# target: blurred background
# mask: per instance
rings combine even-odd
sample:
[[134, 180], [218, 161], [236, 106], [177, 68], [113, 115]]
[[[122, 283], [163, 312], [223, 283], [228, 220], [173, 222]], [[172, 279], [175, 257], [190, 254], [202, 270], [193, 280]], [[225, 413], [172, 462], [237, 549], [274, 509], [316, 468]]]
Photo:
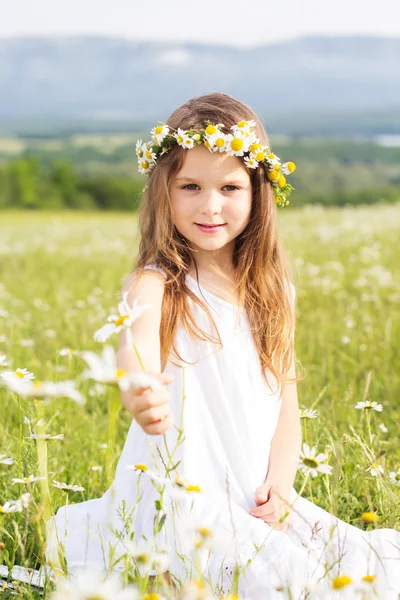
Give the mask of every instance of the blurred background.
[[290, 180], [297, 190], [291, 203], [337, 205], [399, 201], [400, 197], [400, 13], [399, 0], [322, 2], [314, 0], [276, 2], [255, 0], [248, 4], [238, 0], [169, 1], [103, 0], [3, 0], [0, 21], [0, 208], [135, 210], [145, 180], [136, 173], [135, 142], [138, 138], [148, 139], [148, 130], [188, 98], [212, 91], [226, 92], [249, 104], [262, 117], [275, 152], [285, 160], [294, 160], [299, 167]]

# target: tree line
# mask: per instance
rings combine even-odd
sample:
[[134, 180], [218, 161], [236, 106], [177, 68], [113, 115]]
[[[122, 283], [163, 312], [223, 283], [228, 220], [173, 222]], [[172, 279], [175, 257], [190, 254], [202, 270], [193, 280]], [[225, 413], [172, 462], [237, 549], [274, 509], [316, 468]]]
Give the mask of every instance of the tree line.
[[[137, 211], [146, 179], [108, 173], [81, 173], [68, 161], [58, 159], [48, 164], [44, 164], [33, 154], [0, 164], [0, 209], [29, 209], [33, 210], [50, 209], [101, 210]], [[331, 191], [316, 188], [316, 191], [295, 191], [292, 206], [298, 206], [302, 204], [315, 204], [343, 206], [347, 204], [370, 204], [380, 202], [392, 203], [400, 201], [400, 186], [390, 186], [386, 185], [357, 190], [349, 189], [342, 189]]]

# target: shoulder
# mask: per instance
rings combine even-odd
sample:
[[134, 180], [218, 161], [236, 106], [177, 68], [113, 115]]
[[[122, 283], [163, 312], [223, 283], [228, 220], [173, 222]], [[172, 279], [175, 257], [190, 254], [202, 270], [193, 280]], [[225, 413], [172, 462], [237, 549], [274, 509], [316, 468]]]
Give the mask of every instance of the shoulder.
[[154, 306], [161, 306], [164, 294], [165, 287], [166, 275], [164, 271], [158, 267], [154, 268], [145, 268], [144, 269], [136, 270], [129, 274], [124, 280], [121, 293], [121, 297], [127, 294], [129, 302], [136, 300], [142, 304], [151, 304]]

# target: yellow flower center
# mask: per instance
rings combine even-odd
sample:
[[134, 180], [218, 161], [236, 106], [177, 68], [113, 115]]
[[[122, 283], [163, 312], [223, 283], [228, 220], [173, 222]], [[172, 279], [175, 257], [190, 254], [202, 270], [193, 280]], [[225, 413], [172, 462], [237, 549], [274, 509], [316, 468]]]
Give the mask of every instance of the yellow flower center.
[[19, 371], [15, 371], [14, 374], [19, 377], [23, 379], [24, 379], [24, 375], [23, 373]]
[[134, 466], [135, 469], [143, 471], [148, 471], [149, 469], [149, 467], [147, 465], [140, 463], [136, 464]]
[[206, 129], [206, 132], [208, 135], [212, 135], [216, 133], [217, 132], [217, 128], [213, 125], [208, 125]]
[[242, 149], [244, 145], [244, 141], [238, 138], [234, 138], [231, 142], [231, 148], [236, 152], [242, 150]]
[[86, 596], [86, 600], [105, 600], [104, 596], [96, 595], [88, 595], [90, 596]]
[[215, 140], [215, 145], [220, 148], [223, 147], [225, 142], [223, 138], [219, 138]]
[[303, 462], [303, 464], [309, 468], [317, 468], [319, 463], [318, 464], [317, 460], [314, 458], [307, 457], [309, 458], [304, 458], [302, 462]]
[[141, 167], [144, 169], [148, 169], [149, 167], [149, 162], [147, 161], [142, 161], [141, 163]]
[[204, 145], [208, 148], [210, 148], [210, 144], [208, 140], [205, 140]]
[[161, 126], [157, 126], [155, 129], [155, 134], [158, 135], [162, 133], [163, 127], [164, 126], [159, 125]]
[[296, 168], [296, 166], [294, 162], [289, 162], [287, 163], [287, 167], [289, 171], [289, 172], [293, 172]]
[[263, 152], [258, 152], [256, 156], [256, 160], [260, 162], [265, 160], [265, 153]]
[[273, 170], [273, 171], [268, 172], [267, 176], [270, 181], [277, 181], [279, 178], [279, 173], [277, 171]]
[[256, 153], [260, 151], [261, 151], [262, 148], [260, 144], [256, 143], [250, 146], [250, 150], [252, 153]]
[[150, 555], [145, 553], [144, 553], [136, 556], [136, 561], [141, 564], [146, 564], [150, 562]]
[[29, 483], [30, 481], [30, 479], [31, 478], [27, 477], [23, 479], [24, 484], [25, 483]]
[[201, 590], [205, 589], [205, 585], [203, 581], [201, 579], [197, 579], [193, 581], [193, 582], [197, 589]]
[[117, 368], [116, 372], [117, 378], [119, 378], [125, 375], [126, 375], [127, 371], [123, 369], [119, 368]]
[[152, 159], [152, 153], [149, 151], [147, 149], [145, 153], [146, 157], [146, 158], [151, 159]]
[[0, 505], [0, 514], [6, 514], [7, 511], [5, 510], [3, 506]]
[[189, 492], [200, 492], [201, 490], [199, 486], [195, 485], [189, 485], [184, 489]]
[[180, 135], [178, 135], [177, 138], [178, 143], [181, 144], [184, 142], [184, 138]]
[[376, 576], [377, 575], [367, 575], [363, 577], [362, 580], [368, 582], [368, 583], [372, 583], [375, 580]]
[[336, 590], [341, 589], [352, 583], [352, 579], [348, 576], [346, 575], [342, 575], [344, 576], [339, 576], [334, 579], [332, 584], [332, 588]]
[[203, 538], [212, 537], [213, 534], [212, 530], [206, 527], [199, 527], [198, 530], [199, 533]]
[[275, 156], [274, 153], [269, 153], [268, 156], [268, 158], [272, 159], [276, 157]]
[[248, 124], [248, 122], [246, 121], [243, 121], [239, 122], [237, 126], [240, 128], [246, 127]]
[[121, 326], [128, 317], [128, 315], [123, 315], [119, 317], [115, 323], [116, 326]]
[[278, 180], [278, 183], [279, 187], [282, 187], [286, 185], [286, 178], [282, 175], [281, 175]]
[[366, 512], [361, 515], [361, 519], [365, 522], [370, 522], [368, 523], [374, 522], [378, 522], [379, 520], [379, 515], [376, 514], [372, 512]]
[[274, 167], [275, 170], [278, 171], [280, 170], [280, 166], [279, 164], [275, 164]]
[[159, 600], [160, 598], [159, 594], [155, 593], [148, 593], [144, 597], [143, 596], [144, 600]]
[[184, 143], [187, 145], [191, 145], [192, 141], [189, 137], [188, 139], [186, 139]]

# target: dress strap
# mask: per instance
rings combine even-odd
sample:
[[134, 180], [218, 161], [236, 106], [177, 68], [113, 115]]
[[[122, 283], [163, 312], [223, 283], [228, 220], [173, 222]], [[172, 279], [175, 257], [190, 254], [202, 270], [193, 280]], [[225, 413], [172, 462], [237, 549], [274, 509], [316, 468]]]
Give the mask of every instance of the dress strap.
[[154, 264], [148, 264], [150, 265], [146, 265], [143, 269], [156, 270], [154, 271], [160, 272], [167, 280], [167, 275], [165, 271], [160, 267]]

